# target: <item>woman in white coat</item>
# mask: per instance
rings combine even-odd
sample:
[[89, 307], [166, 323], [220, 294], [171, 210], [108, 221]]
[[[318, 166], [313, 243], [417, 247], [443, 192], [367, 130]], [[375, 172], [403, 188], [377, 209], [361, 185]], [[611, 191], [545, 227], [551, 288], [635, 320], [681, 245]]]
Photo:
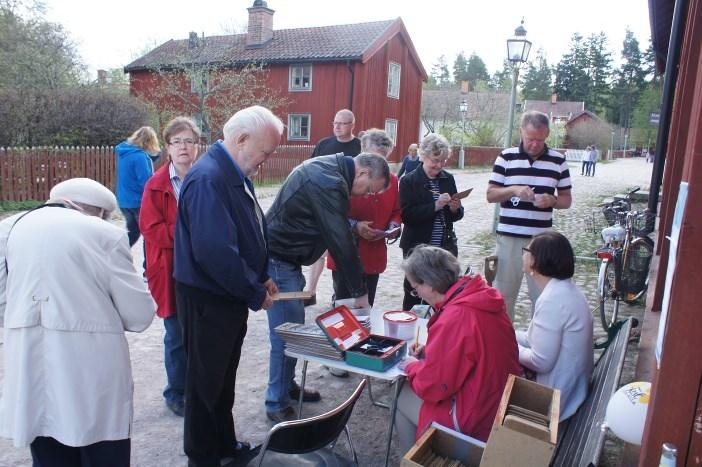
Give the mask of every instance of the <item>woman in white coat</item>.
[[560, 390], [560, 421], [565, 420], [575, 412], [587, 395], [593, 364], [593, 320], [586, 299], [571, 279], [574, 273], [574, 254], [568, 239], [561, 234], [553, 231], [547, 231], [533, 237], [528, 247], [523, 248], [523, 271], [533, 277], [535, 283], [542, 291], [535, 305], [535, 311], [527, 331], [517, 331], [517, 339], [519, 346], [519, 361], [528, 370], [535, 372], [537, 382]]
[[105, 221], [116, 206], [115, 196], [106, 188], [91, 179], [69, 179], [51, 189], [49, 202], [37, 209], [7, 219], [0, 224], [0, 305], [0, 317], [4, 311], [5, 340], [4, 359], [5, 376], [0, 407], [0, 436], [12, 438], [16, 447], [30, 446], [35, 467], [54, 466], [129, 466], [133, 383], [125, 331], [144, 331], [155, 316], [153, 301], [141, 277], [134, 268], [125, 231]]

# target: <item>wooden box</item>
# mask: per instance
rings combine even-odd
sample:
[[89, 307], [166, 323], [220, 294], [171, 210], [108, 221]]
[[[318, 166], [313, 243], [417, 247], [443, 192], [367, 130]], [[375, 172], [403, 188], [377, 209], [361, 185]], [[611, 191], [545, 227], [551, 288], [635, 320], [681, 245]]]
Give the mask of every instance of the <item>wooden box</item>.
[[517, 459], [520, 467], [548, 467], [556, 446], [559, 419], [560, 391], [510, 374], [484, 453], [480, 467], [500, 467], [514, 464]]
[[316, 321], [333, 345], [345, 353], [345, 362], [349, 365], [380, 372], [385, 371], [396, 364], [406, 353], [406, 344], [403, 340], [372, 334], [361, 324], [347, 307], [343, 305], [337, 307], [318, 316]]
[[485, 443], [434, 423], [424, 433], [411, 449], [405, 455], [401, 461], [400, 467], [424, 467], [430, 465], [428, 461], [431, 457], [437, 455], [451, 460], [445, 463], [456, 465], [458, 460], [462, 466], [471, 467], [479, 467]]

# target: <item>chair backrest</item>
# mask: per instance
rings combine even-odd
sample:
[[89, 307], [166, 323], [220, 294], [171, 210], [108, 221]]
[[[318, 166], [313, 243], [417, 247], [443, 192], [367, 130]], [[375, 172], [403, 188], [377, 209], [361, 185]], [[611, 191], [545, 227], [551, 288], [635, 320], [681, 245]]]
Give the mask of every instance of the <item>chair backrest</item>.
[[280, 423], [276, 425], [269, 431], [266, 449], [281, 453], [300, 454], [314, 451], [322, 448], [334, 442], [345, 428], [354, 406], [367, 382], [364, 378], [359, 384], [351, 396], [343, 403], [335, 409], [320, 415], [304, 419]]

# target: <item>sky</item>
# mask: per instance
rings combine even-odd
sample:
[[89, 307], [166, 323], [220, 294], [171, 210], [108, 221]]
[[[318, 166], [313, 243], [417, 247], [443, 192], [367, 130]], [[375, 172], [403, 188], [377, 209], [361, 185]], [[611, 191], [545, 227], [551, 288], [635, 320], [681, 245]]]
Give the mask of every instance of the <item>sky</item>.
[[[443, 53], [450, 68], [457, 54], [462, 50], [467, 57], [474, 52], [482, 58], [491, 74], [501, 68], [506, 55], [506, 41], [523, 18], [528, 38], [533, 44], [530, 59], [535, 57], [537, 49], [542, 48], [550, 65], [555, 65], [568, 50], [571, 35], [577, 32], [585, 36], [593, 33], [606, 32], [613, 59], [618, 62], [626, 29], [630, 29], [638, 40], [642, 51], [647, 48], [650, 36], [648, 0], [534, 0], [530, 2], [521, 0], [452, 1], [446, 0], [421, 1], [417, 0], [361, 0], [343, 1], [315, 0], [268, 0], [268, 7], [275, 10], [273, 21], [274, 29], [282, 29], [355, 23], [402, 18], [427, 74]], [[190, 30], [206, 36], [244, 31], [252, 0], [199, 0], [192, 2], [168, 0], [125, 0], [104, 2], [93, 0], [45, 0], [48, 20], [62, 24], [77, 44], [79, 53], [92, 75], [99, 69], [121, 68], [140, 56], [149, 49], [170, 39], [186, 39]]]

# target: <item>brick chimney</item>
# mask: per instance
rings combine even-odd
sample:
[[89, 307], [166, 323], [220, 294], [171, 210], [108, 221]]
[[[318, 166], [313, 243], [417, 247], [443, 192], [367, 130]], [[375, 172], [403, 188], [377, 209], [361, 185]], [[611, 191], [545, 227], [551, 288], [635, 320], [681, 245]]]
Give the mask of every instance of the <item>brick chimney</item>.
[[273, 38], [273, 18], [274, 10], [268, 8], [266, 0], [255, 0], [253, 6], [247, 9], [249, 13], [248, 27], [246, 41], [247, 47], [261, 47]]
[[197, 32], [191, 31], [190, 33], [189, 31], [188, 48], [191, 49], [196, 49], [199, 45], [199, 40]]

